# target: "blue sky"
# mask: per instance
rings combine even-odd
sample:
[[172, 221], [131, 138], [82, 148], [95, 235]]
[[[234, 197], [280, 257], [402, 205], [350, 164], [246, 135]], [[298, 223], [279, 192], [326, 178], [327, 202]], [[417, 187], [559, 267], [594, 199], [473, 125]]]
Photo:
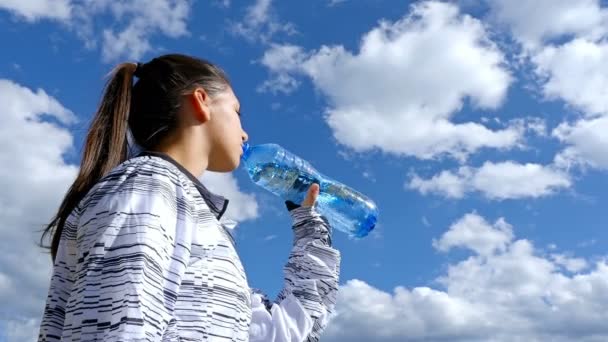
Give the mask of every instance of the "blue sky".
[[[51, 217], [76, 173], [84, 135], [104, 84], [104, 77], [119, 61], [144, 62], [169, 51], [190, 54], [211, 60], [227, 70], [242, 107], [242, 121], [252, 144], [274, 142], [310, 161], [318, 170], [364, 193], [376, 201], [380, 211], [379, 226], [370, 236], [357, 241], [335, 231], [334, 244], [342, 253], [341, 291], [335, 313], [323, 341], [603, 341], [608, 339], [606, 320], [608, 273], [605, 248], [608, 153], [608, 68], [608, 11], [599, 0], [467, 1], [312, 0], [307, 2], [150, 0], [46, 0], [17, 2], [0, 0], [0, 40], [4, 48], [0, 58], [0, 96], [6, 121], [0, 128], [0, 159], [3, 163], [0, 220], [0, 303], [0, 341], [29, 341], [36, 336], [50, 276], [50, 258], [34, 246], [38, 229]], [[282, 287], [282, 270], [291, 246], [290, 219], [281, 200], [253, 185], [242, 168], [231, 174], [204, 174], [203, 183], [232, 200], [228, 215], [240, 222], [236, 230], [239, 253], [248, 273], [250, 285], [275, 295]]]

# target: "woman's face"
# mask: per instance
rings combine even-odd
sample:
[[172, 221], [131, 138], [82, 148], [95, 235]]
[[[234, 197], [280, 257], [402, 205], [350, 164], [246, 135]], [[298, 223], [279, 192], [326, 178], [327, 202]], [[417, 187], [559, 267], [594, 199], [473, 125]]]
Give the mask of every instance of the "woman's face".
[[229, 86], [226, 90], [211, 97], [209, 106], [210, 112], [210, 120], [205, 124], [208, 124], [211, 147], [207, 168], [209, 171], [222, 172], [231, 172], [239, 166], [243, 143], [248, 140], [248, 136], [241, 126], [240, 113], [240, 104], [232, 89]]

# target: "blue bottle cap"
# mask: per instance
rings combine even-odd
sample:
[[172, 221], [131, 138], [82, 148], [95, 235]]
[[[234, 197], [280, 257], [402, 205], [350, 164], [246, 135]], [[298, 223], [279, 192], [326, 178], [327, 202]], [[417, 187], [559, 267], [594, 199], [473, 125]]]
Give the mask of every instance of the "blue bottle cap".
[[375, 228], [377, 220], [377, 216], [373, 214], [372, 214], [368, 216], [367, 216], [364, 222], [362, 223], [360, 231], [356, 232], [356, 237], [361, 238], [366, 236]]

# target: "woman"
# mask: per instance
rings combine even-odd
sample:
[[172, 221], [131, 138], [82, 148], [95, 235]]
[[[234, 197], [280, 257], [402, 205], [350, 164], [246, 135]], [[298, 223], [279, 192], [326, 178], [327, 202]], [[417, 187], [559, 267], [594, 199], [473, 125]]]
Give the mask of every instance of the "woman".
[[[331, 247], [330, 226], [313, 208], [319, 189], [318, 185], [311, 186], [304, 202], [299, 205], [287, 203], [293, 219], [294, 245], [284, 270], [285, 285], [274, 303], [250, 288], [227, 224], [222, 218], [228, 203], [223, 197], [212, 193], [198, 180], [204, 171], [229, 172], [238, 167], [243, 144], [248, 138], [240, 123], [239, 103], [225, 74], [217, 67], [205, 61], [188, 56], [173, 54], [158, 57], [145, 64], [123, 63], [114, 70], [87, 136], [80, 171], [43, 236], [52, 234], [51, 253], [54, 265], [49, 292], [40, 329], [39, 341], [317, 341], [334, 306], [338, 284], [340, 253]], [[144, 152], [128, 159], [127, 135], [129, 131]]]

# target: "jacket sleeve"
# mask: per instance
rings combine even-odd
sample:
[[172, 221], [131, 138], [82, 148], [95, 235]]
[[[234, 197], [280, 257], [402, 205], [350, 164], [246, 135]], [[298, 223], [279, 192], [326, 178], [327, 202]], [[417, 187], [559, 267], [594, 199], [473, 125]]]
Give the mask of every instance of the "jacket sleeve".
[[285, 284], [277, 299], [272, 303], [262, 294], [256, 291], [252, 292], [252, 320], [250, 328], [250, 342], [285, 342], [318, 341], [320, 336], [327, 324], [329, 316], [332, 312], [335, 305], [338, 287], [340, 260], [340, 252], [332, 248], [331, 237], [331, 228], [326, 219], [317, 213], [314, 207], [292, 207], [290, 213], [293, 219], [294, 244], [287, 263], [284, 268]]
[[[169, 326], [174, 325], [173, 312], [180, 285], [189, 257], [192, 232], [195, 222], [191, 216], [182, 195], [182, 188], [167, 177], [151, 176], [147, 180], [121, 186], [119, 190], [109, 189], [109, 195], [99, 195], [98, 203], [84, 210], [78, 226], [78, 255], [74, 280], [69, 301], [66, 306], [62, 341], [161, 341]], [[43, 325], [39, 341], [60, 340], [58, 336], [49, 335]], [[53, 305], [53, 301], [47, 301], [47, 306]]]

